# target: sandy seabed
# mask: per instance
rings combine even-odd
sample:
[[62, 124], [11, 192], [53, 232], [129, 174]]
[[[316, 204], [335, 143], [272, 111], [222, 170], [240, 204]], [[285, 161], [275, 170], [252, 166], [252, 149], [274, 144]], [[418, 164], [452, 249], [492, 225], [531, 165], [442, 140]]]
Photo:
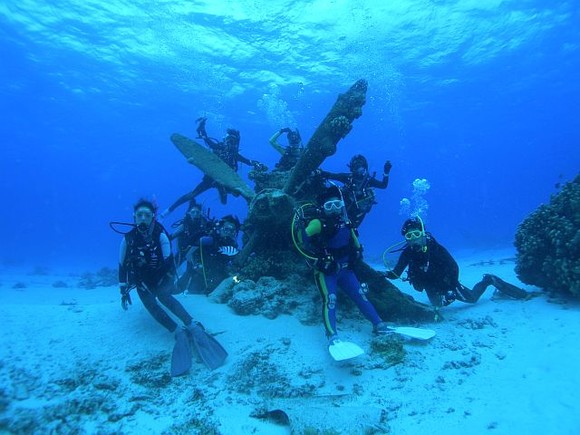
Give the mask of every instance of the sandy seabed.
[[[342, 339], [358, 343], [367, 353], [350, 361], [334, 362], [328, 353], [322, 326], [306, 326], [287, 314], [270, 320], [262, 316], [236, 316], [227, 305], [215, 304], [203, 295], [178, 295], [179, 300], [229, 351], [227, 364], [212, 372], [196, 360], [189, 375], [171, 379], [169, 369], [174, 338], [150, 317], [136, 296], [128, 313], [121, 309], [117, 287], [102, 287], [91, 290], [76, 287], [74, 277], [55, 274], [38, 276], [3, 268], [0, 289], [0, 316], [2, 324], [0, 343], [0, 433], [25, 433], [252, 434], [304, 433], [311, 434], [362, 434], [381, 433], [404, 434], [580, 434], [580, 303], [541, 295], [524, 302], [505, 299], [490, 289], [475, 306], [457, 302], [444, 309], [444, 321], [420, 326], [436, 330], [437, 336], [426, 343], [405, 338], [403, 362], [393, 365], [372, 349], [371, 325], [361, 318], [338, 318]], [[472, 287], [485, 272], [495, 274], [530, 291], [539, 290], [519, 283], [504, 251], [462, 255], [459, 259], [462, 283]], [[398, 280], [396, 284], [421, 302], [427, 302], [426, 296]], [[290, 425], [280, 425], [275, 417], [286, 414]], [[52, 287], [57, 280], [70, 284], [65, 288]]]

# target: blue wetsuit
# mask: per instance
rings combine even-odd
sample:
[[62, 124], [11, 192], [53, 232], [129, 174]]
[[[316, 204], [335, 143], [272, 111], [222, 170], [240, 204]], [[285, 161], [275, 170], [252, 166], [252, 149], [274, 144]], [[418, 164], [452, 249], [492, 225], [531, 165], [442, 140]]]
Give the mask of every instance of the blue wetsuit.
[[313, 219], [305, 230], [306, 241], [320, 245], [326, 257], [317, 261], [315, 272], [315, 282], [320, 292], [323, 302], [322, 306], [323, 320], [327, 336], [332, 337], [337, 334], [336, 323], [336, 295], [338, 287], [342, 288], [356, 304], [364, 316], [375, 326], [380, 323], [381, 319], [370, 301], [365, 297], [368, 290], [367, 284], [361, 284], [352, 269], [352, 264], [361, 247], [354, 231], [350, 226], [342, 222], [323, 222], [318, 219]]

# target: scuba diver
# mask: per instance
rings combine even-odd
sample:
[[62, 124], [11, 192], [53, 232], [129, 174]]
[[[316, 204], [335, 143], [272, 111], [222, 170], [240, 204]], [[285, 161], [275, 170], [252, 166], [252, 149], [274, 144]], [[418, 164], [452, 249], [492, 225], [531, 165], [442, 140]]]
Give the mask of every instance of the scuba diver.
[[232, 257], [236, 256], [239, 252], [237, 239], [241, 225], [237, 217], [233, 215], [227, 215], [214, 222], [212, 228], [199, 238], [198, 245], [193, 247], [187, 257], [187, 270], [180, 278], [178, 282], [178, 288], [183, 291], [187, 290], [194, 293], [211, 293], [224, 279], [228, 277], [233, 265]]
[[[157, 207], [150, 201], [141, 198], [134, 206], [134, 225], [124, 224], [134, 226], [132, 230], [124, 234], [120, 249], [119, 270], [119, 284], [121, 295], [121, 306], [125, 311], [132, 303], [130, 292], [135, 287], [144, 306], [154, 318], [170, 332], [175, 332], [175, 343], [172, 354], [170, 376], [180, 376], [186, 374], [191, 367], [194, 347], [202, 361], [212, 370], [224, 364], [228, 353], [214, 337], [207, 333], [201, 323], [193, 320], [183, 306], [173, 295], [176, 291], [174, 280], [176, 275], [169, 237], [165, 229], [155, 218]], [[158, 301], [183, 322], [183, 327], [178, 329], [177, 324], [158, 303]], [[111, 227], [118, 232], [113, 226], [112, 222]]]
[[[296, 164], [304, 151], [304, 147], [303, 147], [300, 134], [298, 129], [293, 130], [289, 128], [282, 128], [273, 135], [269, 140], [270, 143], [282, 156], [276, 165], [274, 170], [283, 171], [290, 171]], [[288, 146], [285, 147], [277, 142], [278, 138], [285, 133], [287, 134]]]
[[439, 320], [439, 309], [450, 304], [456, 300], [467, 303], [476, 303], [488, 286], [493, 285], [502, 293], [516, 299], [526, 299], [530, 296], [526, 291], [506, 282], [493, 274], [484, 274], [482, 280], [470, 289], [459, 282], [459, 268], [457, 263], [445, 247], [437, 242], [431, 233], [425, 231], [425, 227], [421, 218], [418, 216], [405, 221], [400, 231], [407, 241], [395, 266], [392, 270], [385, 273], [387, 279], [398, 279], [406, 268], [408, 268], [407, 279], [418, 292], [425, 290], [429, 299], [435, 310], [435, 320]]
[[188, 209], [183, 219], [173, 224], [176, 229], [170, 236], [170, 240], [177, 239], [177, 252], [176, 263], [178, 267], [185, 261], [188, 254], [190, 255], [191, 249], [199, 246], [199, 241], [201, 237], [208, 234], [215, 224], [214, 219], [209, 218], [209, 214], [204, 214], [202, 205], [193, 200], [189, 204]]
[[316, 174], [326, 179], [334, 180], [343, 183], [343, 187], [347, 212], [350, 220], [355, 228], [359, 227], [365, 217], [370, 211], [373, 205], [376, 204], [375, 195], [373, 188], [386, 189], [389, 181], [389, 176], [392, 166], [390, 161], [385, 162], [383, 168], [383, 177], [381, 182], [375, 178], [376, 173], [371, 176], [369, 175], [367, 159], [362, 154], [357, 154], [351, 158], [349, 165], [350, 173], [333, 173], [317, 169]]
[[[305, 227], [302, 231], [303, 245], [307, 251], [315, 253], [308, 258], [316, 259], [313, 266], [315, 281], [322, 297], [322, 305], [323, 319], [326, 335], [329, 341], [329, 349], [339, 342], [336, 323], [337, 288], [341, 287], [356, 304], [361, 312], [373, 325], [373, 332], [378, 333], [391, 333], [386, 323], [382, 321], [373, 305], [367, 298], [368, 287], [366, 283], [360, 283], [353, 270], [354, 263], [362, 259], [362, 246], [359, 241], [355, 230], [350, 223], [347, 216], [341, 190], [336, 185], [332, 185], [319, 196], [319, 206], [314, 218], [305, 223]], [[306, 254], [296, 245], [301, 253]]]
[[158, 301], [183, 322], [187, 328], [192, 324], [192, 318], [179, 301], [174, 298], [175, 289], [174, 280], [176, 275], [169, 237], [165, 229], [155, 218], [157, 208], [152, 202], [141, 198], [134, 206], [134, 217], [135, 227], [125, 235], [121, 243], [119, 262], [119, 284], [121, 295], [121, 305], [125, 311], [132, 303], [130, 292], [134, 287], [144, 306], [154, 318], [170, 332], [175, 332], [178, 324], [163, 310]]
[[[250, 166], [253, 166], [255, 170], [264, 171], [268, 169], [263, 164], [255, 160], [251, 160], [239, 154], [240, 132], [234, 129], [226, 129], [226, 135], [222, 141], [212, 138], [208, 136], [205, 127], [207, 118], [203, 117], [197, 119], [198, 125], [197, 129], [198, 137], [202, 139], [211, 150], [232, 169], [237, 172], [238, 168], [238, 163], [243, 163]], [[178, 207], [183, 204], [194, 199], [202, 193], [212, 188], [217, 188], [221, 203], [226, 205], [228, 192], [238, 197], [238, 192], [233, 192], [207, 175], [204, 175], [202, 181], [190, 192], [182, 196], [178, 199], [167, 209], [160, 214], [160, 218], [165, 218]]]

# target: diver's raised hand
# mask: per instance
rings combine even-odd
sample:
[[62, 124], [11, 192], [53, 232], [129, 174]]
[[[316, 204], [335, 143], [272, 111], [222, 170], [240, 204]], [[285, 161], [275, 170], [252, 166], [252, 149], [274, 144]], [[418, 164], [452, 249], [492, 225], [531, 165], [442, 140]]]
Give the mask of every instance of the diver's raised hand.
[[384, 175], [388, 176], [392, 168], [392, 163], [388, 159], [384, 164]]

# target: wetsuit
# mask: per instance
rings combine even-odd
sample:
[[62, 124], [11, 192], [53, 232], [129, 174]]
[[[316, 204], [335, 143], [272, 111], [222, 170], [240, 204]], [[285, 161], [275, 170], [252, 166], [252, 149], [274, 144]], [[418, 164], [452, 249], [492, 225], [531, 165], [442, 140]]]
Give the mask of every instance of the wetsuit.
[[364, 316], [375, 326], [381, 322], [380, 317], [366, 295], [368, 288], [366, 284], [361, 284], [352, 269], [354, 263], [361, 254], [361, 246], [355, 233], [349, 224], [344, 223], [339, 219], [313, 219], [305, 229], [305, 243], [315, 246], [315, 250], [320, 251], [320, 259], [316, 262], [314, 275], [316, 284], [322, 297], [322, 307], [323, 321], [327, 336], [332, 337], [337, 334], [336, 319], [337, 288], [341, 287], [356, 304]]
[[426, 233], [426, 249], [416, 248], [407, 245], [402, 252], [396, 265], [386, 276], [391, 279], [400, 277], [404, 270], [408, 267], [408, 280], [418, 292], [425, 290], [432, 305], [436, 307], [447, 306], [455, 300], [467, 303], [476, 303], [489, 285], [493, 285], [502, 292], [512, 297], [520, 299], [526, 297], [527, 293], [513, 285], [508, 283], [493, 275], [484, 275], [482, 280], [470, 289], [459, 282], [459, 268], [457, 263], [451, 255], [430, 233]]
[[176, 323], [162, 308], [156, 301], [159, 301], [186, 325], [191, 324], [192, 318], [181, 304], [173, 296], [175, 289], [174, 283], [175, 271], [169, 238], [162, 225], [155, 221], [146, 232], [142, 232], [136, 228], [126, 234], [121, 243], [119, 265], [119, 283], [135, 287], [142, 302], [151, 315], [170, 332], [174, 332], [177, 327]]
[[187, 290], [194, 293], [210, 293], [228, 276], [233, 264], [232, 257], [224, 254], [220, 250], [221, 247], [232, 247], [237, 249], [238, 245], [235, 240], [227, 239], [220, 237], [215, 230], [211, 235], [205, 235], [200, 238], [198, 242], [198, 248], [195, 252], [188, 260], [188, 267], [183, 276], [179, 279], [178, 286], [181, 290]]

